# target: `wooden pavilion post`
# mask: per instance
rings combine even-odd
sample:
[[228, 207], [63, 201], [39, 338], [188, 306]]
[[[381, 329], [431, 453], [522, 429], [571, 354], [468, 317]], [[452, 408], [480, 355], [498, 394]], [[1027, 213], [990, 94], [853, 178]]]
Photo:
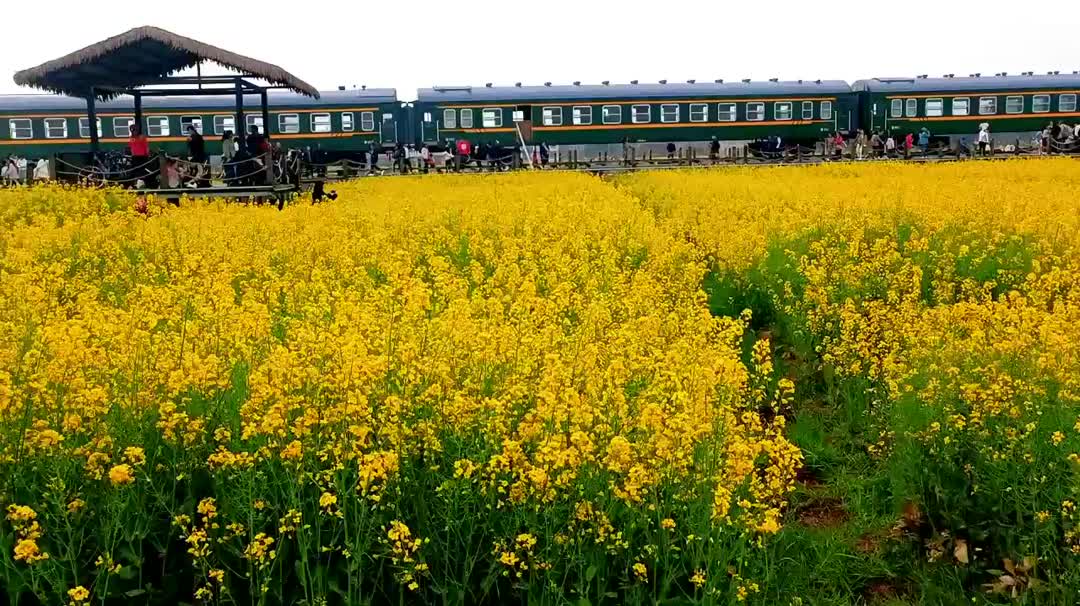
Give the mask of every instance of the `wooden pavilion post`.
[[244, 98], [243, 91], [240, 79], [238, 77], [235, 82], [235, 101], [236, 107], [234, 131], [240, 150], [251, 151], [247, 149], [247, 134], [244, 122], [244, 108], [243, 110]]
[[145, 134], [145, 128], [143, 119], [142, 96], [140, 92], [136, 90], [137, 91], [132, 91], [134, 102], [134, 121], [139, 127], [140, 133]]
[[270, 139], [270, 121], [268, 107], [268, 95], [266, 89], [264, 88], [260, 90], [261, 108], [263, 123], [263, 136], [268, 142]]
[[100, 150], [100, 143], [97, 126], [96, 100], [94, 87], [90, 86], [87, 98], [87, 112], [90, 135], [90, 146], [92, 156], [96, 157]]

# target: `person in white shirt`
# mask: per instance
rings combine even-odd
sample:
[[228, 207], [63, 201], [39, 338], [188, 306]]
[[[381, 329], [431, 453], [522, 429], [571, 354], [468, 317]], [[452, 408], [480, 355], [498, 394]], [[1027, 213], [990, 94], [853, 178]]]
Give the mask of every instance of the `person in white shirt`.
[[429, 172], [429, 168], [431, 165], [431, 152], [426, 144], [421, 147], [420, 153], [420, 162], [422, 166], [422, 170], [425, 174]]
[[987, 155], [990, 144], [990, 132], [988, 123], [984, 123], [980, 125], [977, 142], [980, 155]]
[[42, 158], [36, 163], [33, 174], [33, 179], [36, 181], [46, 181], [50, 179], [49, 162], [46, 158]]

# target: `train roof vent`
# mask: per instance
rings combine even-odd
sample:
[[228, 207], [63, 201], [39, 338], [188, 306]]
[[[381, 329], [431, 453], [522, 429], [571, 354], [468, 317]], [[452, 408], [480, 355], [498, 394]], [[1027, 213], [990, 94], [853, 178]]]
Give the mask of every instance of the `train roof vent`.
[[798, 84], [803, 84], [803, 80], [801, 79], [797, 80]]
[[818, 79], [814, 81], [816, 82], [815, 83], [819, 85], [822, 84], [822, 80]]
[[366, 84], [364, 85], [362, 85], [361, 88], [362, 90], [366, 90], [367, 88]]
[[437, 92], [471, 92], [473, 88], [472, 86], [434, 86], [433, 90]]
[[484, 84], [486, 88], [491, 88], [493, 87], [493, 83], [489, 82]]
[[637, 80], [632, 80], [630, 83], [630, 84], [635, 85], [639, 84], [639, 81]]
[[520, 82], [516, 82], [515, 85], [515, 87], [521, 88], [522, 87], [522, 83]]
[[748, 78], [741, 81], [744, 83], [750, 83], [751, 81], [752, 80]]
[[664, 85], [666, 85], [668, 81], [665, 79], [661, 80], [659, 80], [659, 84]]
[[769, 81], [775, 83], [779, 82], [779, 79], [777, 78], [770, 78]]
[[339, 85], [337, 88], [338, 91], [345, 91], [346, 89], [347, 88], [343, 85]]
[[716, 79], [714, 82], [717, 84], [723, 84], [724, 82], [724, 80], [722, 79]]
[[696, 84], [696, 80], [694, 79], [689, 79], [688, 81], [687, 79], [687, 84]]
[[610, 81], [606, 80], [604, 82], [603, 80], [601, 84], [604, 86], [608, 86], [610, 85]]
[[917, 75], [917, 79], [926, 79], [928, 78], [928, 74]]
[[579, 86], [581, 85], [581, 81], [574, 81], [572, 85]]
[[1052, 73], [1055, 75], [1059, 75], [1061, 73], [1057, 70], [1056, 70]]

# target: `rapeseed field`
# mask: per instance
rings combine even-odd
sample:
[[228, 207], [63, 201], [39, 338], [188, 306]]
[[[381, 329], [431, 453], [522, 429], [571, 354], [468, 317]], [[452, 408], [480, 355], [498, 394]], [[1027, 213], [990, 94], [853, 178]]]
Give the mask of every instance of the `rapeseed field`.
[[214, 202], [142, 205], [122, 191], [45, 186], [0, 191], [0, 576], [8, 602], [23, 604], [627, 604], [1072, 603], [1080, 588], [1080, 339], [1080, 175], [1071, 159], [920, 166], [890, 164], [642, 173], [607, 179], [559, 173], [366, 179], [337, 186], [338, 201], [273, 208]]

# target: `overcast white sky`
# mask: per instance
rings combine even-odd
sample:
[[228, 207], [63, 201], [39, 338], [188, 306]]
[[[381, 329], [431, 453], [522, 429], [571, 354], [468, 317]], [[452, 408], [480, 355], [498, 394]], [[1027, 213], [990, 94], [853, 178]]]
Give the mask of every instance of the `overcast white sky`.
[[776, 0], [610, 0], [606, 2], [484, 2], [417, 0], [382, 2], [334, 0], [261, 3], [196, 0], [178, 2], [112, 0], [103, 6], [63, 0], [48, 4], [52, 16], [43, 22], [35, 10], [6, 12], [26, 21], [23, 25], [7, 22], [0, 40], [0, 93], [27, 92], [12, 83], [14, 72], [60, 56], [136, 26], [153, 25], [283, 67], [322, 90], [343, 86], [397, 87], [399, 98], [412, 101], [417, 87], [460, 84], [585, 83], [698, 79], [856, 79], [872, 77], [1037, 71], [1080, 71], [1080, 0], [1024, 2], [953, 0], [938, 1]]

